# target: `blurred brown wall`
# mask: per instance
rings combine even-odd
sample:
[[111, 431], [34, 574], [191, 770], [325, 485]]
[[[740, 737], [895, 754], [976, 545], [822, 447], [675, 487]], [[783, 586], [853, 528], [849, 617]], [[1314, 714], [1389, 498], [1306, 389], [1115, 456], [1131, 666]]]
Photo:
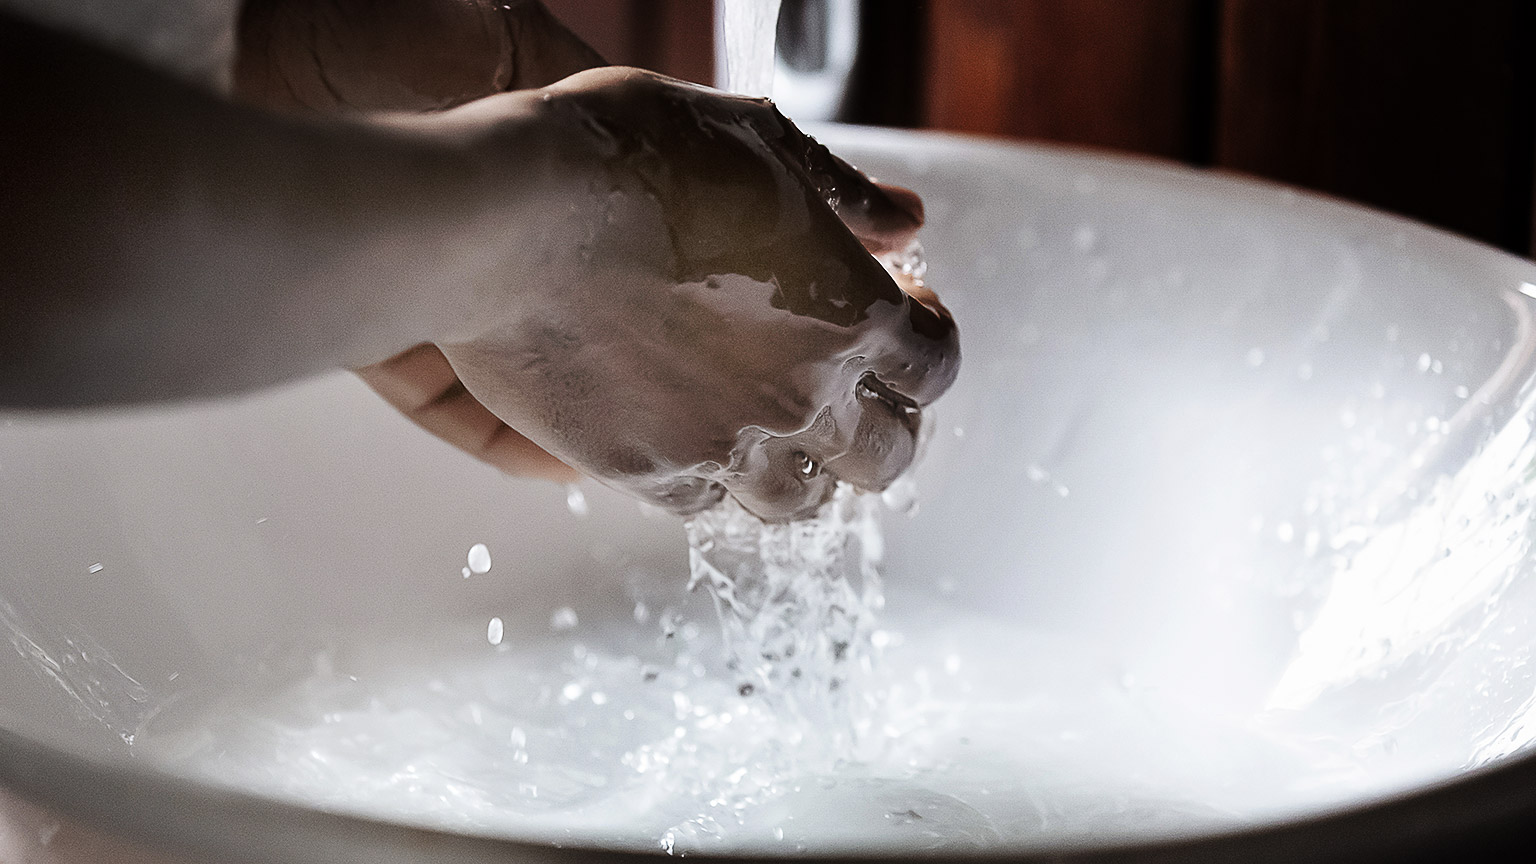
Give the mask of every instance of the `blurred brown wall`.
[[942, 0], [928, 5], [926, 124], [937, 128], [1058, 141], [1129, 150], [1185, 160], [1204, 155], [1204, 117], [1197, 117], [1207, 99], [1199, 79], [1209, 66], [1209, 45], [1198, 22], [1206, 4], [1198, 0]]
[[610, 63], [642, 67], [686, 80], [709, 84], [713, 78], [713, 0], [543, 0], [552, 12], [602, 54]]
[[1528, 255], [1532, 248], [1532, 186], [1536, 155], [1536, 83], [1530, 45], [1536, 34], [1536, 3], [1522, 0], [939, 0], [929, 2], [927, 124], [937, 127], [1130, 150], [1264, 176], [1386, 208]]

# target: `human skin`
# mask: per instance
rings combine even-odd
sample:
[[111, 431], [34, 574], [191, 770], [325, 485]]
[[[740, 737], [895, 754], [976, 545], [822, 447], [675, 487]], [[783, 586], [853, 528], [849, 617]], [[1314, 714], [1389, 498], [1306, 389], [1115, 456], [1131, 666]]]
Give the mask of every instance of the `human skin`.
[[[370, 0], [335, 0], [319, 4], [303, 0], [247, 0], [239, 23], [234, 95], [271, 109], [326, 114], [352, 114], [374, 111], [433, 111], [505, 91], [545, 86], [578, 71], [604, 64], [599, 55], [561, 25], [540, 3], [442, 0], [379, 4]], [[374, 389], [424, 428], [512, 472], [558, 476], [564, 466], [505, 424], [467, 390], [440, 349], [427, 343], [387, 361], [357, 371]], [[907, 189], [876, 183], [844, 184], [835, 207], [871, 254], [905, 250], [922, 221], [922, 201]], [[906, 463], [891, 459], [859, 472], [868, 479], [898, 470]], [[937, 299], [919, 285], [903, 286], [937, 309]], [[858, 177], [856, 170], [840, 164], [833, 170], [843, 176]]]
[[[834, 477], [878, 490], [910, 461], [917, 410], [948, 387], [959, 359], [953, 322], [901, 293], [867, 252], [917, 224], [917, 214], [868, 204], [891, 196], [816, 146], [768, 106], [630, 70], [594, 69], [541, 89], [521, 89], [424, 115], [321, 122], [240, 108], [47, 30], [0, 18], [0, 72], [10, 84], [0, 103], [18, 133], [0, 140], [0, 164], [29, 166], [0, 178], [0, 298], [13, 313], [0, 322], [0, 401], [54, 407], [217, 395], [338, 366], [358, 369], [397, 406], [479, 410], [489, 437], [455, 441], [490, 461], [533, 444], [611, 485], [678, 512], [692, 511], [729, 492], [766, 519], [802, 516], [824, 498]], [[453, 378], [436, 394], [409, 365], [441, 356]]]

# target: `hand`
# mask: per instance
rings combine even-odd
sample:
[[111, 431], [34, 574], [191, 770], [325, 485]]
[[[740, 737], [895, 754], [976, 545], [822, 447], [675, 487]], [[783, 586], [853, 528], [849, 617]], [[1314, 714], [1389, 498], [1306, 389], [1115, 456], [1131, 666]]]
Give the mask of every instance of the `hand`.
[[[637, 70], [606, 68], [579, 73], [545, 89], [537, 122], [552, 138], [550, 163], [530, 163], [524, 154], [503, 154], [509, 178], [524, 184], [531, 172], [552, 179], [536, 288], [493, 295], [468, 324], [479, 330], [438, 344], [467, 390], [496, 415], [547, 450], [607, 483], [678, 512], [696, 511], [727, 491], [760, 516], [772, 519], [805, 516], [827, 497], [836, 478], [873, 491], [887, 486], [912, 460], [920, 408], [946, 390], [958, 369], [958, 340], [952, 319], [904, 294], [870, 253], [904, 244], [921, 221], [910, 198], [901, 200], [830, 154], [764, 101], [736, 97]], [[477, 144], [487, 165], [497, 157], [499, 101], [524, 102], [516, 95], [482, 100], [444, 118], [462, 124], [466, 114], [486, 124]]]
[[[448, 0], [380, 3], [373, 0], [335, 0], [323, 4], [306, 0], [247, 0], [240, 16], [234, 92], [241, 100], [273, 109], [337, 114], [376, 111], [424, 111], [445, 109], [496, 93], [546, 85], [578, 71], [605, 64], [600, 56], [556, 20], [541, 3], [530, 0]], [[413, 421], [444, 440], [507, 473], [573, 483], [581, 475], [506, 425], [465, 389], [442, 352], [427, 342], [391, 359], [355, 370], [368, 385]]]
[[[501, 323], [469, 339], [419, 347], [358, 372], [384, 397], [432, 432], [507, 471], [569, 480], [574, 475], [529, 438], [610, 484], [677, 511], [697, 510], [728, 490], [761, 515], [774, 518], [804, 514], [825, 497], [835, 476], [871, 489], [881, 489], [910, 462], [918, 408], [947, 388], [959, 361], [952, 323], [929, 292], [923, 307], [903, 296], [869, 256], [903, 249], [921, 224], [921, 202], [909, 191], [874, 183], [803, 135], [768, 105], [631, 71], [606, 70], [552, 87], [575, 163], [561, 168], [578, 181], [556, 205], [591, 199], [586, 182], [645, 197], [653, 168], [668, 187], [652, 206], [613, 207], [599, 222], [571, 228], [591, 236], [590, 258], [553, 255], [539, 308], [490, 314]], [[538, 86], [599, 59], [534, 3], [416, 4], [416, 18], [334, 4], [252, 0], [243, 16], [237, 87], [243, 97], [271, 106], [328, 111], [443, 108], [500, 90]], [[654, 146], [652, 164], [607, 165], [602, 134]], [[495, 117], [496, 98], [452, 113]], [[681, 242], [670, 260], [657, 254], [674, 234]], [[520, 360], [544, 364], [545, 374], [514, 367]], [[557, 350], [561, 338], [583, 348], [566, 356]], [[526, 173], [526, 165], [507, 165], [511, 178]], [[341, 17], [316, 27], [315, 14]]]

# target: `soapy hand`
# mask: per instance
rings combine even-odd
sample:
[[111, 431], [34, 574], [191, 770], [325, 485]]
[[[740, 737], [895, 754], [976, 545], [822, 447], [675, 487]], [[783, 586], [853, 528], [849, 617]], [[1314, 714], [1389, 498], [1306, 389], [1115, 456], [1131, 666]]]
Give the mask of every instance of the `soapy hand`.
[[[359, 17], [322, 51], [287, 42], [315, 29], [281, 27], [298, 6], [273, 0], [248, 7], [237, 83], [248, 99], [327, 111], [461, 107], [441, 114], [444, 124], [463, 129], [493, 181], [546, 187], [537, 288], [485, 297], [459, 334], [360, 370], [372, 387], [428, 429], [508, 471], [562, 476], [545, 451], [617, 488], [677, 512], [698, 510], [728, 492], [765, 519], [804, 516], [826, 498], [837, 478], [874, 491], [888, 485], [912, 460], [920, 411], [951, 384], [960, 359], [954, 323], [930, 294], [921, 303], [901, 291], [872, 255], [902, 250], [922, 223], [921, 204], [913, 193], [873, 182], [802, 133], [765, 101], [741, 98], [634, 70], [607, 68], [565, 75], [597, 59], [536, 4], [442, 4], [459, 13], [501, 16], [506, 39], [453, 38], [484, 51], [460, 51], [435, 77], [435, 38], [393, 38], [399, 20], [380, 14]], [[555, 81], [538, 95], [534, 124], [555, 141], [556, 163], [533, 163], [504, 142], [503, 127], [525, 127], [530, 93], [473, 98]]]
[[[499, 297], [478, 313], [479, 333], [439, 346], [468, 390], [501, 419], [552, 453], [614, 486], [680, 513], [700, 509], [728, 492], [765, 519], [805, 516], [829, 495], [836, 478], [873, 491], [885, 488], [913, 459], [920, 409], [947, 389], [958, 367], [958, 342], [952, 319], [904, 294], [869, 252], [910, 235], [921, 219], [802, 133], [765, 101], [739, 98], [632, 69], [604, 68], [574, 75], [546, 89], [540, 122], [560, 142], [559, 191], [552, 198], [538, 291]], [[494, 118], [495, 97], [459, 110]], [[483, 135], [483, 147], [497, 146], [494, 120]]]

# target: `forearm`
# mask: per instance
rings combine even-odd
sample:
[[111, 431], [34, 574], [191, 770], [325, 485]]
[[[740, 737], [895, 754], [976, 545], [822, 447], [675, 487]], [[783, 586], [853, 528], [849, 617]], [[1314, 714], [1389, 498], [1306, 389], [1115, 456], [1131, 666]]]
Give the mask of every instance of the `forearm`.
[[0, 141], [0, 404], [77, 405], [207, 395], [260, 386], [326, 368], [371, 363], [419, 341], [448, 337], [473, 311], [487, 269], [509, 265], [494, 257], [517, 245], [508, 228], [519, 202], [484, 192], [483, 169], [447, 136], [401, 127], [386, 132], [360, 124], [303, 124], [235, 106], [130, 62], [0, 15], [0, 113], [7, 128]]

